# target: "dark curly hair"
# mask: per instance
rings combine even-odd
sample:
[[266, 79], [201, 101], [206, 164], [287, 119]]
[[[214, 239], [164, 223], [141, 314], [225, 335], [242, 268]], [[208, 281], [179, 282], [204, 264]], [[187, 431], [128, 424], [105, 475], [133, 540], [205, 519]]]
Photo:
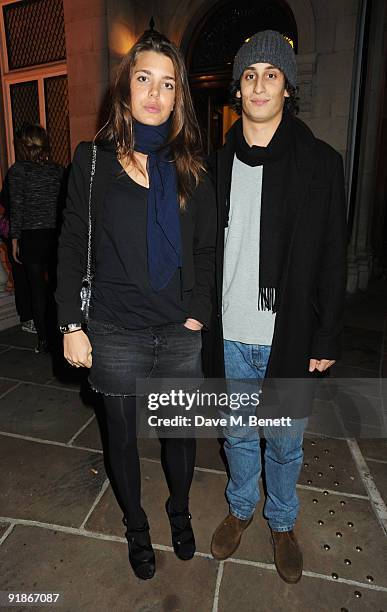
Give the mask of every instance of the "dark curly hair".
[[[285, 88], [290, 96], [285, 98], [284, 107], [283, 113], [289, 115], [294, 115], [298, 114], [299, 110], [298, 101], [298, 88], [291, 85], [285, 77]], [[231, 107], [238, 115], [242, 115], [242, 106], [241, 99], [236, 96], [237, 92], [240, 91], [240, 80], [232, 80], [229, 90], [230, 96], [230, 100], [229, 102]]]

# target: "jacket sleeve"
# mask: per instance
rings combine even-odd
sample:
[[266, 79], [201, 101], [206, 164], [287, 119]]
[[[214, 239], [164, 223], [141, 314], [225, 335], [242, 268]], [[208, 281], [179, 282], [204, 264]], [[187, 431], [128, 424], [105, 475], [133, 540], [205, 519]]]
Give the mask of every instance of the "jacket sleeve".
[[211, 297], [215, 279], [215, 255], [216, 233], [216, 199], [214, 187], [210, 177], [207, 173], [204, 178], [199, 184], [195, 191], [194, 197], [196, 202], [197, 209], [193, 243], [193, 256], [194, 262], [195, 282], [191, 297], [188, 317], [195, 319], [202, 323], [205, 328], [209, 327], [211, 317], [212, 301]]
[[20, 238], [23, 227], [25, 179], [25, 173], [23, 165], [17, 162], [9, 169], [8, 176], [9, 195], [10, 205], [10, 234], [11, 238]]
[[310, 358], [319, 359], [338, 359], [341, 354], [341, 339], [344, 323], [344, 315], [346, 280], [347, 227], [343, 164], [341, 156], [337, 154], [336, 163], [333, 174], [330, 204], [324, 249], [322, 255], [322, 262], [317, 285], [317, 296], [320, 324], [314, 335], [311, 348]]
[[75, 323], [81, 322], [83, 318], [81, 309], [80, 292], [82, 279], [86, 271], [88, 230], [88, 191], [90, 179], [91, 157], [91, 148], [90, 143], [80, 143], [75, 150], [72, 164], [69, 176], [66, 203], [63, 215], [63, 220], [58, 249], [57, 288], [55, 294], [58, 310], [58, 324]]

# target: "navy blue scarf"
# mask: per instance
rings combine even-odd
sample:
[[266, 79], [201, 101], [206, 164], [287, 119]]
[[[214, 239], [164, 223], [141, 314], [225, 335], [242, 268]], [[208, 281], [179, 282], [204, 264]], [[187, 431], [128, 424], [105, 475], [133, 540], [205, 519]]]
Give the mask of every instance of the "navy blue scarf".
[[179, 206], [177, 192], [177, 184], [175, 164], [171, 161], [169, 148], [161, 149], [166, 142], [170, 131], [170, 120], [158, 126], [145, 125], [134, 120], [134, 150], [149, 156], [147, 166], [149, 178], [149, 184], [147, 218], [147, 242], [149, 282], [154, 291], [159, 291], [166, 287], [176, 271], [181, 265], [181, 233], [179, 215]]

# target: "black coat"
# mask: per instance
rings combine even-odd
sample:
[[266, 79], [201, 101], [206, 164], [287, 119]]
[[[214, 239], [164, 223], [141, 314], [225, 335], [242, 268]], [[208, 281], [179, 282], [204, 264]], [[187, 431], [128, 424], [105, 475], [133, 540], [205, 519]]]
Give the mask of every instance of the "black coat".
[[[58, 251], [58, 282], [55, 296], [58, 307], [58, 324], [75, 323], [82, 321], [80, 294], [82, 278], [86, 271], [88, 224], [88, 205], [91, 165], [91, 142], [83, 142], [78, 145], [75, 151], [69, 178], [67, 199]], [[215, 193], [210, 176], [206, 175], [193, 192], [185, 210], [180, 212], [182, 243], [182, 290], [192, 290], [188, 316], [202, 322], [205, 326], [209, 326], [211, 311], [211, 293], [214, 282], [216, 226], [216, 212]], [[104, 199], [110, 182], [114, 176], [114, 165], [115, 153], [111, 148], [98, 145], [96, 168], [93, 185], [92, 214], [92, 253], [95, 254], [101, 236]]]
[[[280, 305], [276, 318], [271, 353], [265, 378], [294, 378], [313, 377], [308, 371], [310, 358], [337, 360], [340, 356], [340, 338], [342, 330], [346, 279], [346, 253], [347, 241], [346, 206], [342, 157], [331, 147], [316, 138], [303, 122], [295, 118], [295, 157], [297, 172], [296, 212], [286, 267], [282, 275]], [[222, 323], [222, 298], [224, 235], [226, 204], [230, 189], [233, 153], [227, 142], [211, 160], [217, 187], [218, 224], [216, 256], [216, 285], [214, 299], [213, 319], [210, 332], [205, 334], [203, 357], [205, 373], [210, 377], [224, 377], [224, 365]]]

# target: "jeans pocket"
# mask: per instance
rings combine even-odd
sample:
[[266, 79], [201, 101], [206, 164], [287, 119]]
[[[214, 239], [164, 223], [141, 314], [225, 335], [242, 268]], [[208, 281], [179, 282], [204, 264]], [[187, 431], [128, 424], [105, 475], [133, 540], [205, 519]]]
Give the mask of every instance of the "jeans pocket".
[[199, 330], [193, 330], [187, 327], [186, 327], [184, 323], [181, 323], [181, 326], [185, 332], [186, 331], [188, 334], [193, 335], [198, 335], [200, 338], [201, 336], [201, 329]]

